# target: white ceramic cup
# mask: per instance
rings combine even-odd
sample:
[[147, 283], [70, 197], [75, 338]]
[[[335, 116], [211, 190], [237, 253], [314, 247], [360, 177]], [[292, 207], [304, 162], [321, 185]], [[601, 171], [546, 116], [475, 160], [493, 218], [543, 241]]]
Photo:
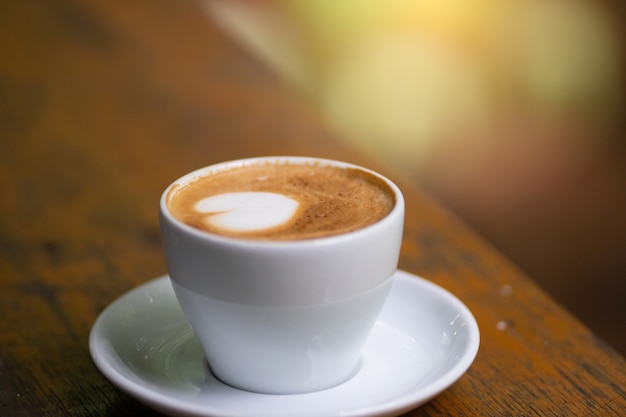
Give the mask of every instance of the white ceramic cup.
[[[387, 296], [397, 265], [401, 243], [404, 219], [404, 199], [398, 187], [386, 178], [367, 169], [336, 161], [302, 157], [264, 157], [222, 163], [197, 170], [177, 180], [165, 190], [160, 201], [160, 220], [169, 274], [178, 300], [200, 342], [212, 371], [223, 382], [243, 390], [273, 394], [305, 393], [333, 387], [347, 380], [359, 370], [361, 352]], [[256, 161], [286, 161], [300, 164], [313, 162], [335, 166], [357, 168], [383, 179], [395, 194], [395, 205], [389, 214], [374, 224], [348, 233], [306, 240], [268, 241], [226, 237], [195, 229], [178, 220], [169, 212], [167, 201], [170, 190], [219, 169], [234, 167]]]

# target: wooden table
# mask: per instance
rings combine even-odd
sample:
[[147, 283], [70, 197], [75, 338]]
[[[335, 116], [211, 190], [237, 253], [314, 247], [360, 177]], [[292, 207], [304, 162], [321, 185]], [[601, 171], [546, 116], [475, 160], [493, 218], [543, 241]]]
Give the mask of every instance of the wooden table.
[[223, 160], [265, 154], [300, 154], [340, 159], [369, 166], [391, 176], [404, 190], [408, 210], [400, 267], [429, 279], [455, 293], [473, 311], [481, 327], [482, 344], [476, 360], [468, 372], [446, 392], [408, 415], [626, 415], [626, 362], [525, 277], [511, 263], [408, 181], [336, 139], [311, 107], [215, 28], [194, 2], [174, 0], [148, 0], [129, 2], [38, 1], [5, 3], [0, 8], [0, 412], [1, 416], [132, 415], [151, 412], [108, 383], [90, 360], [87, 339], [95, 318], [110, 302], [127, 290], [166, 272], [158, 228], [157, 201], [165, 185], [192, 169]]

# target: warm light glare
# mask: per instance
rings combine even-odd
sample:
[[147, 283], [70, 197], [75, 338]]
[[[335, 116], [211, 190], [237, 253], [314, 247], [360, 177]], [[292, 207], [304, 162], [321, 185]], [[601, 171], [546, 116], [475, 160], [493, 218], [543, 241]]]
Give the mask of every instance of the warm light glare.
[[330, 124], [347, 139], [381, 159], [412, 172], [434, 172], [449, 183], [459, 187], [470, 178], [479, 183], [491, 175], [483, 167], [506, 161], [501, 168], [513, 170], [512, 177], [524, 177], [528, 171], [541, 172], [537, 164], [558, 165], [551, 156], [569, 158], [564, 164], [574, 164], [619, 126], [623, 104], [623, 49], [612, 18], [591, 2], [580, 0], [341, 0], [206, 0], [213, 17], [319, 105]]
[[450, 147], [445, 142], [475, 140], [509, 117], [528, 118], [531, 123], [548, 123], [570, 117], [588, 116], [591, 124], [610, 122], [611, 117], [618, 117], [621, 72], [617, 42], [608, 19], [590, 4], [572, 0], [520, 0], [514, 1], [480, 0], [366, 1], [294, 0], [284, 2], [289, 16], [297, 22], [304, 50], [308, 53], [309, 91], [320, 103], [333, 125], [343, 133], [377, 154], [413, 167], [426, 162], [437, 147]]

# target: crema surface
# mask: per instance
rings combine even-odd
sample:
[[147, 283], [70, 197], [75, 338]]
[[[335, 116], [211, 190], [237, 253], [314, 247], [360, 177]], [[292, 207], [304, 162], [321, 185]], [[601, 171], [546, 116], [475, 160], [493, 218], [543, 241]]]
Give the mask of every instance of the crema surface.
[[385, 181], [367, 172], [353, 168], [343, 168], [313, 164], [271, 163], [267, 162], [241, 166], [219, 171], [193, 180], [186, 185], [173, 187], [167, 197], [168, 208], [173, 216], [190, 226], [212, 233], [233, 237], [272, 240], [293, 240], [314, 238], [348, 232], [373, 224], [387, 215], [395, 204], [394, 194]]

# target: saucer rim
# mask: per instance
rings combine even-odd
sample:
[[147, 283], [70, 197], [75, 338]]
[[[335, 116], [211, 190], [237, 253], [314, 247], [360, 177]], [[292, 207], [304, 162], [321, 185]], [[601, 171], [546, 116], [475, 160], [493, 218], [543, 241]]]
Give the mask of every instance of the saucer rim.
[[[416, 408], [428, 402], [451, 386], [467, 371], [474, 361], [478, 353], [480, 345], [480, 331], [475, 317], [466, 305], [456, 296], [442, 287], [418, 275], [398, 269], [393, 276], [394, 280], [407, 282], [409, 285], [426, 288], [448, 304], [452, 304], [466, 320], [468, 338], [466, 347], [457, 363], [432, 382], [411, 393], [360, 409], [356, 407], [352, 410], [338, 411], [337, 415], [366, 417], [383, 416], [395, 416]], [[104, 325], [109, 315], [127, 298], [131, 298], [151, 287], [165, 286], [170, 281], [169, 274], [164, 274], [132, 288], [113, 300], [99, 315], [93, 325], [89, 335], [89, 348], [92, 359], [101, 373], [114, 385], [140, 402], [156, 410], [169, 414], [182, 412], [186, 415], [224, 417], [236, 416], [226, 410], [207, 410], [203, 413], [197, 404], [153, 390], [130, 379], [117, 370], [107, 357], [111, 354], [99, 346], [99, 342], [105, 338]], [[297, 394], [305, 397], [316, 393]], [[250, 393], [255, 395], [272, 396], [268, 394]]]

